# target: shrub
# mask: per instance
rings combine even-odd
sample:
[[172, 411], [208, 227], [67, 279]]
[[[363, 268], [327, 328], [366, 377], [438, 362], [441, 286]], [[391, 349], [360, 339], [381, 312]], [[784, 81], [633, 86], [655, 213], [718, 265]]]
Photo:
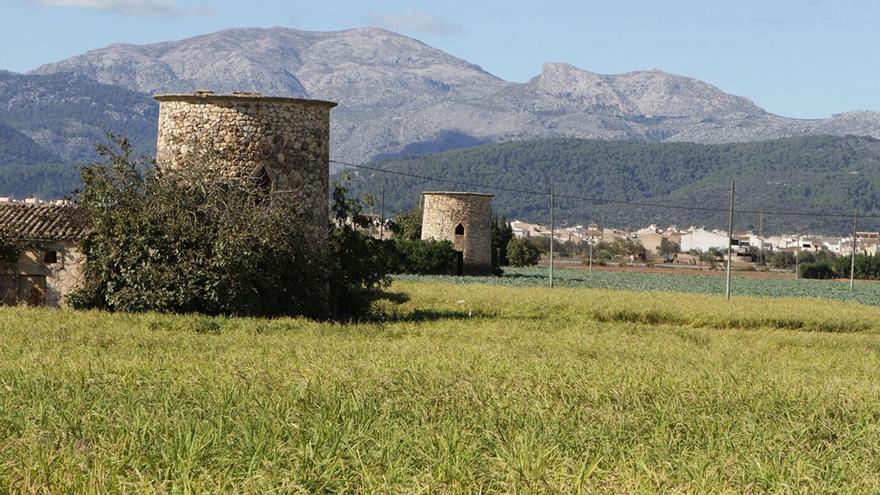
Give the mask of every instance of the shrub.
[[811, 279], [830, 279], [835, 277], [835, 273], [831, 264], [827, 261], [819, 261], [813, 262], [804, 263], [799, 265], [799, 274], [800, 278]]
[[396, 263], [393, 269], [396, 273], [426, 275], [451, 274], [457, 255], [450, 241], [396, 239], [389, 245], [393, 248]]
[[0, 227], [0, 263], [16, 263], [18, 260], [24, 249], [24, 243], [18, 239], [4, 227]]
[[778, 251], [773, 254], [770, 260], [771, 267], [778, 269], [786, 269], [791, 268], [795, 266], [795, 257], [793, 253], [788, 251]]
[[527, 239], [513, 237], [509, 242], [507, 249], [507, 257], [510, 264], [515, 267], [530, 266], [535, 265], [539, 262], [541, 253], [537, 245], [533, 242]]
[[[180, 167], [157, 173], [148, 161], [131, 159], [131, 148], [125, 139], [114, 138], [116, 146], [98, 148], [106, 160], [83, 167], [84, 186], [79, 200], [89, 217], [90, 231], [82, 246], [87, 259], [83, 284], [68, 297], [72, 307], [136, 312], [145, 311], [263, 316], [300, 315], [317, 318], [347, 317], [364, 308], [363, 292], [387, 282], [387, 261], [372, 240], [344, 221], [324, 233], [324, 249], [319, 250], [312, 239], [320, 233], [306, 236], [298, 220], [299, 214], [295, 206], [279, 197], [272, 196], [255, 181], [218, 175], [208, 153], [199, 154]], [[346, 200], [342, 187], [334, 191], [334, 213], [358, 217], [358, 204]]]
[[417, 240], [421, 239], [421, 230], [423, 211], [419, 208], [402, 212], [395, 216], [390, 223], [389, 227], [396, 239]]
[[[855, 260], [855, 276], [857, 279], [880, 280], [880, 256], [860, 255], [857, 254]], [[839, 277], [849, 278], [850, 274], [852, 255], [848, 256], [840, 256], [833, 261], [834, 270]]]

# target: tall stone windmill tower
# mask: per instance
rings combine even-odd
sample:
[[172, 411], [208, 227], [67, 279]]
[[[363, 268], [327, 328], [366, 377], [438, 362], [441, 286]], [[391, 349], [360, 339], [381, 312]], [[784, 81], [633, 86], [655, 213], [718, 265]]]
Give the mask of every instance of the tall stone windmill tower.
[[479, 275], [492, 275], [491, 203], [494, 196], [490, 194], [467, 192], [422, 192], [423, 200], [422, 239], [447, 240], [451, 241], [455, 250], [461, 254], [458, 266], [458, 274]]
[[327, 233], [328, 217], [330, 111], [337, 103], [325, 101], [262, 96], [257, 93], [234, 93], [230, 95], [216, 95], [206, 90], [189, 94], [168, 94], [155, 96], [160, 103], [157, 155], [158, 168], [184, 166], [199, 154], [210, 153], [218, 174], [246, 178], [256, 178], [270, 194], [295, 202], [305, 233], [317, 241]]

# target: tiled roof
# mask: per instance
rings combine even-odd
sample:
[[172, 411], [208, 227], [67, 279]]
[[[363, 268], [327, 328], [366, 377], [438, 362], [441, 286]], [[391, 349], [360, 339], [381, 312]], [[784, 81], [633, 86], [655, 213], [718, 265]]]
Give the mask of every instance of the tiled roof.
[[10, 202], [0, 202], [0, 229], [5, 230], [15, 237], [27, 240], [77, 240], [84, 236], [87, 227], [84, 211], [73, 205], [49, 204], [34, 204]]

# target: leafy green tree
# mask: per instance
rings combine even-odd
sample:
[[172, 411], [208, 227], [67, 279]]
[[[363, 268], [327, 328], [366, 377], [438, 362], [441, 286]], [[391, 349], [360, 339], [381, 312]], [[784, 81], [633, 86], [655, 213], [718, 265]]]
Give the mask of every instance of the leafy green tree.
[[778, 269], [787, 269], [795, 267], [795, 256], [793, 252], [787, 251], [776, 251], [770, 259], [770, 263], [771, 267]]
[[105, 160], [84, 167], [80, 203], [88, 215], [90, 229], [82, 247], [87, 259], [84, 284], [68, 297], [74, 307], [136, 312], [147, 311], [261, 316], [300, 315], [316, 318], [352, 318], [368, 307], [365, 294], [387, 283], [388, 260], [380, 243], [359, 232], [354, 226], [364, 221], [357, 202], [346, 199], [344, 187], [335, 188], [333, 211], [337, 218], [351, 219], [353, 223], [335, 222], [320, 250], [311, 240], [321, 233], [305, 236], [295, 205], [278, 197], [270, 197], [256, 181], [214, 175], [209, 152], [194, 157], [183, 166], [157, 173], [148, 161], [132, 159], [132, 148], [125, 139], [114, 138], [114, 144], [98, 148]]
[[402, 212], [394, 217], [390, 224], [390, 228], [396, 238], [401, 239], [416, 240], [421, 239], [422, 218], [423, 214], [422, 210], [419, 208]]
[[662, 255], [672, 255], [680, 253], [681, 249], [679, 244], [674, 242], [669, 239], [665, 237], [661, 239], [659, 247], [659, 253]]
[[501, 266], [507, 266], [509, 263], [507, 256], [507, 248], [509, 243], [513, 237], [513, 231], [510, 224], [503, 215], [493, 215], [492, 229], [491, 233], [492, 239], [492, 259], [493, 269], [498, 273]]
[[369, 315], [371, 301], [378, 295], [376, 291], [390, 284], [389, 273], [394, 264], [393, 251], [389, 249], [389, 242], [380, 240], [367, 235], [370, 221], [363, 213], [363, 205], [359, 200], [350, 198], [346, 187], [338, 181], [334, 186], [331, 212], [333, 216], [333, 225], [327, 243], [326, 273], [328, 274], [330, 295], [329, 300], [330, 316], [336, 319], [346, 320]]
[[814, 261], [800, 264], [799, 269], [799, 274], [800, 278], [809, 279], [830, 279], [836, 276], [834, 269], [831, 263], [827, 261]]
[[507, 251], [507, 257], [511, 265], [516, 267], [531, 266], [535, 265], [539, 262], [541, 253], [536, 244], [528, 239], [514, 237], [508, 244]]

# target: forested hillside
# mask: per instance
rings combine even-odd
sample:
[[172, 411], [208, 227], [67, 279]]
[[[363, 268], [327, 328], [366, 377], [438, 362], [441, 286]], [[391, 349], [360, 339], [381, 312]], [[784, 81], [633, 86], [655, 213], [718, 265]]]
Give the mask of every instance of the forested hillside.
[[[388, 160], [372, 164], [380, 168], [458, 181], [466, 181], [526, 191], [549, 191], [551, 182], [557, 182], [557, 217], [562, 225], [595, 222], [605, 225], [638, 227], [651, 223], [726, 227], [726, 213], [703, 212], [692, 207], [727, 208], [730, 180], [737, 181], [737, 208], [753, 210], [805, 212], [852, 212], [855, 207], [868, 214], [880, 214], [880, 141], [869, 138], [816, 136], [737, 144], [643, 143], [559, 139], [484, 145], [435, 155]], [[360, 193], [385, 194], [386, 211], [393, 213], [418, 206], [420, 190], [473, 190], [496, 193], [495, 207], [509, 217], [547, 223], [549, 196], [504, 191], [411, 178], [355, 169], [351, 188]], [[796, 229], [806, 231], [845, 232], [851, 228], [851, 219], [769, 215], [764, 218], [767, 232]], [[596, 199], [635, 201], [681, 205], [685, 209], [632, 207], [605, 203]], [[757, 227], [758, 215], [739, 215], [735, 227], [741, 229]], [[865, 228], [879, 228], [868, 221], [861, 222]]]

